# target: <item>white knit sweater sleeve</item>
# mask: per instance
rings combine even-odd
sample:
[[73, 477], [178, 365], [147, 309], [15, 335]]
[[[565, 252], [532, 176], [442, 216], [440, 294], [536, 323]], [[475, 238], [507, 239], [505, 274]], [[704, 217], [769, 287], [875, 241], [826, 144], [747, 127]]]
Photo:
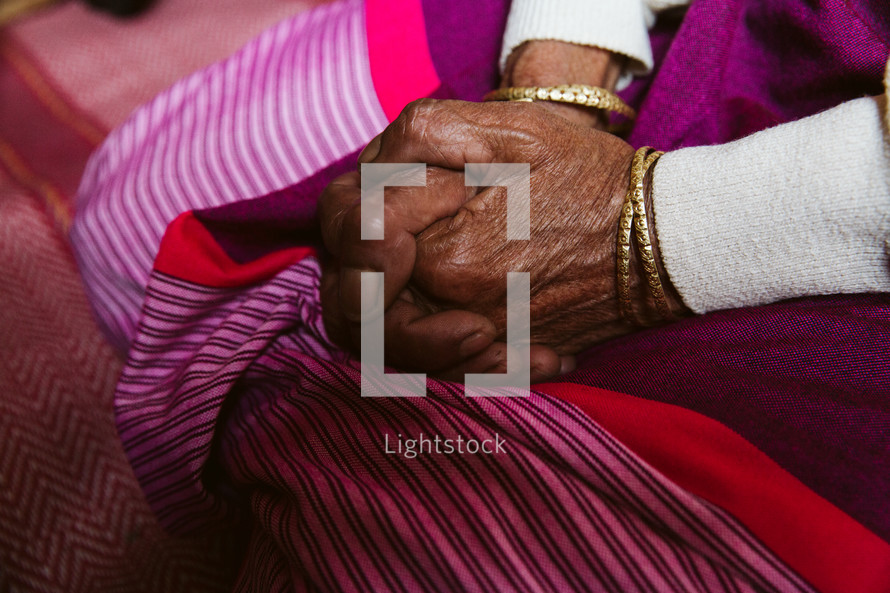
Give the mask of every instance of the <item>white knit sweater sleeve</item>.
[[839, 293], [890, 292], [890, 152], [884, 120], [885, 98], [861, 98], [799, 121], [778, 126], [725, 145], [682, 149], [664, 155], [655, 167], [653, 178], [653, 202], [657, 237], [667, 273], [686, 304], [695, 312], [759, 305], [792, 297]]
[[511, 7], [503, 40], [501, 62], [502, 69], [511, 51], [528, 40], [557, 40], [602, 48], [629, 57], [622, 81], [626, 84], [631, 74], [645, 74], [652, 68], [652, 55], [647, 32], [648, 28], [654, 21], [653, 13], [672, 6], [688, 4], [689, 0], [563, 0], [556, 2], [545, 0], [512, 0]]

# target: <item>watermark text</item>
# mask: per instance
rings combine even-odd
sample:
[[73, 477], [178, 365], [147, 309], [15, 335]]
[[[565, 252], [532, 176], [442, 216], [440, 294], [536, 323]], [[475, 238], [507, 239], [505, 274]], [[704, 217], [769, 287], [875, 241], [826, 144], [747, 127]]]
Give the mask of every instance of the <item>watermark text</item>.
[[496, 432], [493, 438], [484, 439], [466, 438], [462, 435], [452, 438], [439, 435], [427, 435], [420, 433], [417, 438], [407, 438], [400, 434], [393, 436], [384, 434], [384, 452], [388, 454], [399, 455], [412, 460], [419, 455], [438, 455], [465, 454], [474, 455], [481, 454], [488, 455], [505, 453], [506, 441]]

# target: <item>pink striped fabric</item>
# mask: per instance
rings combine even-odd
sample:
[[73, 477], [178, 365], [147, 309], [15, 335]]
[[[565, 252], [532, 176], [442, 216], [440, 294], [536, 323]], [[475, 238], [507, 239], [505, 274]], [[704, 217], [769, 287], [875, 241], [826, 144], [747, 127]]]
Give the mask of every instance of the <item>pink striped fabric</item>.
[[117, 347], [125, 350], [133, 337], [151, 266], [166, 225], [183, 211], [224, 204], [264, 194], [295, 183], [362, 147], [388, 123], [374, 92], [368, 66], [363, 2], [346, 0], [312, 9], [269, 29], [230, 58], [187, 77], [137, 111], [110, 136], [89, 162], [78, 195], [71, 239], [90, 299], [102, 325]]
[[[320, 270], [311, 256], [279, 272], [267, 282], [247, 288], [211, 288], [157, 271], [150, 278], [144, 316], [116, 395], [119, 431], [133, 466], [161, 523], [176, 532], [251, 532], [237, 591], [434, 591], [777, 592], [812, 590], [727, 513], [679, 488], [640, 459], [573, 405], [536, 391], [528, 398], [466, 398], [456, 385], [430, 380], [427, 398], [360, 398], [357, 370], [325, 339], [319, 305]], [[502, 455], [422, 455], [412, 459], [386, 453], [384, 439], [415, 438], [421, 433], [452, 438], [503, 438], [506, 450]]]

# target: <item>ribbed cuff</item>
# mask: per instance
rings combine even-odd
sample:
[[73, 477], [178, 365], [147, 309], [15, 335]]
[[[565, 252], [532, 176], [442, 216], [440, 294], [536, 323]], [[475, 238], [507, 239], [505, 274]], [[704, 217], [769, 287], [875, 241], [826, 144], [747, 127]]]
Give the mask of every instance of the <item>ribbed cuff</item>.
[[890, 292], [890, 156], [883, 124], [883, 99], [861, 98], [799, 121], [785, 124], [725, 145], [683, 149], [663, 155], [653, 174], [653, 200], [656, 230], [665, 269], [687, 306], [696, 312], [760, 305], [794, 297], [839, 293]]
[[557, 2], [548, 2], [540, 0], [513, 0], [504, 36], [500, 66], [502, 70], [511, 51], [528, 40], [560, 40], [581, 45], [594, 46], [627, 56], [629, 60], [621, 86], [625, 86], [631, 74], [646, 74], [652, 67], [653, 61], [647, 31], [647, 15], [651, 15], [640, 0], [561, 0]]

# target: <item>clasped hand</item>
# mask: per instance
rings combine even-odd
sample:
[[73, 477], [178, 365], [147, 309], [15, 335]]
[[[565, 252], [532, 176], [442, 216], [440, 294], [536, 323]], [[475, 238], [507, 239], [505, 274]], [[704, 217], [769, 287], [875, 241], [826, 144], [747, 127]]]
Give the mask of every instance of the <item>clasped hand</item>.
[[[325, 266], [322, 285], [325, 324], [330, 337], [343, 347], [354, 350], [358, 344], [361, 309], [361, 271], [384, 272], [386, 365], [460, 381], [466, 372], [503, 372], [505, 362], [506, 274], [510, 271], [530, 272], [532, 381], [539, 381], [571, 368], [571, 356], [589, 345], [632, 330], [619, 316], [615, 285], [616, 225], [627, 187], [633, 149], [618, 137], [575, 124], [535, 104], [421, 100], [409, 105], [395, 122], [369, 144], [359, 158], [360, 163], [427, 163], [426, 187], [388, 187], [384, 198], [384, 240], [361, 241], [360, 176], [356, 171], [338, 178], [325, 191], [318, 206], [324, 240], [331, 257]], [[466, 188], [463, 172], [465, 163], [529, 163], [531, 176], [530, 241], [506, 241], [506, 190], [494, 187]], [[634, 274], [633, 290], [640, 290], [638, 274]]]

